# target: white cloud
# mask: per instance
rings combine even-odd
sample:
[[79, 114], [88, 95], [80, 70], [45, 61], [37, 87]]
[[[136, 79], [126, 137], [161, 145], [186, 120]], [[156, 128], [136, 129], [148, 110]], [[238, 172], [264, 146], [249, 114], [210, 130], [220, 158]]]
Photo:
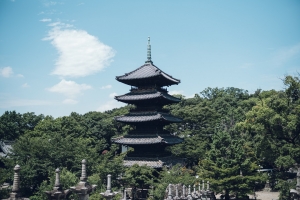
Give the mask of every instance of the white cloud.
[[101, 89], [108, 89], [112, 88], [112, 85], [105, 85], [107, 86], [102, 86]]
[[48, 25], [53, 27], [49, 32], [47, 37], [42, 40], [50, 40], [52, 45], [57, 49], [59, 56], [55, 64], [55, 68], [52, 74], [57, 75], [64, 77], [84, 77], [98, 72], [102, 70], [111, 63], [112, 59], [115, 54], [114, 50], [110, 47], [104, 44], [95, 37], [87, 33], [86, 31], [74, 29], [73, 25], [65, 24], [60, 22], [56, 22]]
[[174, 91], [169, 91], [169, 94], [172, 95], [179, 94], [183, 95], [183, 91], [181, 90], [172, 90]]
[[53, 19], [45, 18], [38, 21], [45, 22], [51, 22], [52, 20]]
[[96, 111], [98, 111], [102, 112], [116, 108], [118, 108], [122, 106], [123, 106], [125, 105], [115, 100], [111, 100], [109, 101], [108, 101], [102, 105], [97, 108]]
[[77, 84], [76, 82], [72, 81], [67, 81], [63, 79], [57, 84], [47, 89], [51, 92], [61, 93], [62, 94], [69, 98], [75, 98], [79, 95], [82, 94], [82, 91], [87, 90], [93, 88], [89, 85], [85, 84]]
[[3, 67], [5, 68], [1, 68], [0, 71], [1, 76], [5, 77], [6, 78], [11, 77], [13, 75], [13, 71], [11, 67]]
[[109, 98], [115, 98], [113, 97], [117, 96], [117, 93], [114, 92], [114, 93], [109, 94]]
[[66, 99], [63, 101], [63, 105], [64, 104], [74, 105], [78, 103], [79, 102], [73, 99]]
[[278, 52], [277, 53], [274, 58], [273, 61], [276, 65], [281, 65], [286, 62], [293, 58], [294, 57], [298, 55], [299, 57], [300, 53], [300, 43], [298, 44], [297, 44], [291, 47], [285, 48], [281, 50]]
[[[124, 106], [124, 103], [119, 102], [115, 100], [110, 100], [106, 102], [102, 105], [97, 108], [96, 111], [105, 112], [103, 111], [111, 110], [115, 108], [118, 108]], [[109, 94], [109, 98], [113, 98], [118, 94], [114, 92], [114, 93]]]
[[[11, 67], [7, 66], [9, 67], [0, 68], [0, 76], [7, 78], [15, 76], [14, 75], [14, 73]], [[23, 78], [21, 77], [25, 77], [21, 74], [17, 74], [16, 77]]]
[[168, 94], [173, 95], [183, 95], [185, 99], [189, 98], [193, 98], [195, 95], [196, 94], [186, 95], [184, 91], [180, 90], [173, 90], [168, 92], [170, 93]]
[[[48, 1], [43, 4], [47, 7], [52, 6], [54, 6], [58, 4], [58, 2], [52, 1]], [[60, 4], [62, 4], [61, 2]]]
[[24, 83], [22, 86], [24, 88], [26, 88], [31, 87], [26, 83]]

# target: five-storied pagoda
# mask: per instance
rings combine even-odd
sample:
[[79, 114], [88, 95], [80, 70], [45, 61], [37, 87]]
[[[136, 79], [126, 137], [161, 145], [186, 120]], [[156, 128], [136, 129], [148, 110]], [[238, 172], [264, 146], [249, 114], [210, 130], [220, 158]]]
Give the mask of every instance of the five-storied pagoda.
[[171, 115], [167, 110], [163, 109], [164, 105], [175, 103], [177, 103], [181, 100], [168, 94], [167, 90], [162, 87], [181, 83], [180, 80], [173, 77], [164, 72], [154, 65], [151, 59], [151, 52], [150, 39], [148, 36], [147, 59], [145, 64], [133, 71], [121, 76], [117, 76], [115, 80], [131, 86], [130, 92], [124, 95], [116, 96], [115, 99], [122, 102], [135, 105], [133, 109], [131, 109], [129, 114], [122, 116], [115, 117], [116, 121], [131, 125], [134, 129], [124, 136], [112, 139], [114, 143], [125, 145], [134, 148], [134, 152], [130, 152], [124, 160], [124, 166], [131, 166], [135, 164], [142, 165], [146, 165], [153, 168], [161, 168], [164, 166], [168, 166], [182, 162], [182, 159], [177, 159], [171, 155], [171, 153], [165, 151], [166, 146], [174, 145], [182, 142], [182, 139], [169, 133], [169, 132], [163, 129], [164, 126], [173, 123], [177, 123], [182, 121], [181, 119]]

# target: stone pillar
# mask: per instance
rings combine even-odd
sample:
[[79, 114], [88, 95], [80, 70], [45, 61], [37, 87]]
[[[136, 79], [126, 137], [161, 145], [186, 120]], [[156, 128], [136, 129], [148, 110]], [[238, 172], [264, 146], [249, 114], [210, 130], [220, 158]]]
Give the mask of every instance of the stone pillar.
[[68, 195], [69, 195], [71, 191], [69, 190], [64, 190], [62, 189], [62, 185], [60, 183], [60, 171], [58, 167], [55, 171], [56, 174], [55, 183], [52, 191], [45, 191], [46, 194], [49, 200], [60, 200], [62, 197], [62, 199], [66, 199]]
[[194, 183], [193, 189], [193, 193], [196, 194], [196, 187]]
[[123, 200], [126, 200], [127, 199], [126, 194], [126, 188], [124, 188]]
[[172, 193], [171, 188], [171, 184], [169, 184], [168, 189], [168, 200], [172, 200]]
[[176, 184], [175, 187], [176, 196], [174, 197], [177, 199], [179, 199], [178, 192], [178, 184]]
[[102, 196], [106, 199], [110, 200], [118, 193], [116, 192], [111, 192], [111, 175], [109, 175], [111, 174], [107, 175], [107, 189], [104, 193], [100, 193], [101, 197]]
[[207, 181], [207, 191], [209, 191], [209, 181]]
[[61, 187], [60, 180], [60, 172], [59, 174], [60, 171], [58, 167], [55, 171], [56, 175], [55, 182], [55, 187]]
[[205, 191], [205, 187], [204, 180], [202, 180], [202, 191]]
[[70, 188], [74, 193], [76, 193], [79, 198], [79, 200], [88, 200], [89, 198], [89, 194], [95, 190], [96, 185], [91, 185], [87, 182], [86, 167], [86, 163], [87, 163], [85, 159], [83, 159], [82, 162], [82, 167], [80, 181], [77, 185]]
[[12, 192], [10, 194], [10, 199], [18, 199], [16, 198], [20, 197], [19, 190], [20, 179], [19, 175], [20, 167], [21, 166], [17, 165], [14, 168], [14, 176], [13, 185]]
[[83, 159], [82, 162], [82, 169], [81, 174], [80, 181], [87, 181], [86, 167], [86, 163], [87, 163], [85, 159]]
[[198, 188], [198, 193], [200, 196], [201, 193], [201, 188], [200, 187], [201, 185], [199, 181]]
[[185, 198], [186, 196], [186, 189], [185, 191], [186, 187], [187, 186], [183, 185], [182, 190], [182, 197]]
[[14, 177], [12, 191], [10, 194], [10, 197], [6, 200], [28, 200], [30, 199], [26, 198], [21, 197], [19, 189], [20, 181], [20, 177], [19, 173], [21, 168], [19, 167], [21, 166], [17, 165], [14, 168]]
[[187, 198], [188, 200], [192, 200], [191, 190], [191, 186], [189, 184], [188, 190], [188, 194]]
[[189, 184], [188, 189], [188, 197], [191, 197], [191, 186]]

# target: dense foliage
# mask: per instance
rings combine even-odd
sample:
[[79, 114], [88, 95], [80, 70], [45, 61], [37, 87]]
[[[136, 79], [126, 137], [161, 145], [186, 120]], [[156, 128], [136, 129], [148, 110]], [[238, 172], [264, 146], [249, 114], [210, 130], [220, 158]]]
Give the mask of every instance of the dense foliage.
[[[164, 169], [158, 172], [145, 166], [135, 166], [128, 168], [122, 167], [122, 160], [125, 155], [121, 154], [119, 147], [111, 143], [111, 138], [128, 132], [131, 127], [116, 122], [112, 117], [128, 113], [129, 106], [105, 112], [90, 112], [83, 115], [73, 112], [69, 116], [57, 118], [29, 113], [5, 112], [0, 118], [0, 140], [15, 140], [12, 154], [5, 158], [0, 158], [0, 183], [7, 181], [12, 183], [13, 168], [16, 163], [21, 164], [22, 188], [23, 192], [32, 199], [45, 199], [43, 191], [52, 189], [53, 185], [55, 168], [62, 168], [62, 181], [66, 187], [76, 184], [80, 173], [82, 159], [86, 159], [88, 163], [89, 182], [99, 185], [97, 191], [90, 199], [99, 199], [99, 193], [105, 191], [106, 177], [108, 173], [112, 174], [113, 185], [116, 189], [124, 185], [135, 187], [144, 187], [154, 186], [153, 194], [155, 199], [162, 199], [166, 188], [169, 183], [195, 184], [203, 179], [209, 180], [213, 189], [219, 192], [224, 192], [227, 200], [230, 194], [241, 198], [255, 188], [264, 185], [265, 181], [269, 180], [273, 189], [282, 190], [281, 199], [289, 199], [288, 189], [295, 186], [294, 182], [287, 184], [287, 179], [293, 178], [295, 174], [289, 173], [289, 169], [300, 163], [300, 77], [286, 76], [283, 80], [284, 90], [280, 91], [271, 90], [267, 91], [257, 90], [253, 95], [239, 88], [208, 88], [191, 98], [179, 97], [183, 100], [177, 104], [165, 106], [174, 115], [183, 118], [183, 123], [169, 125], [165, 128], [175, 135], [184, 138], [184, 143], [167, 148], [175, 155], [186, 159], [186, 166], [175, 166], [170, 169]], [[272, 174], [261, 174], [256, 171], [262, 167], [274, 170]], [[124, 174], [122, 180], [116, 180], [120, 174]]]

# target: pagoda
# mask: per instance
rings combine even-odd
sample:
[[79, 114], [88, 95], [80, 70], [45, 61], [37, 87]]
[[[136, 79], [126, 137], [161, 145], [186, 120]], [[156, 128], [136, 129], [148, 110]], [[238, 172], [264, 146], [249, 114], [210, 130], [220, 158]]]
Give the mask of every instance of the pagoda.
[[173, 123], [178, 123], [183, 120], [168, 113], [168, 110], [163, 109], [164, 105], [181, 102], [179, 101], [181, 100], [168, 94], [168, 91], [164, 87], [180, 83], [180, 80], [173, 77], [164, 72], [154, 65], [151, 59], [151, 50], [150, 39], [148, 36], [147, 57], [145, 64], [133, 71], [121, 76], [117, 76], [115, 80], [131, 86], [130, 92], [126, 94], [114, 97], [115, 99], [121, 102], [134, 105], [129, 114], [115, 117], [116, 121], [131, 125], [133, 128], [127, 135], [116, 138], [113, 139], [113, 142], [119, 144], [131, 147], [135, 150], [127, 154], [124, 160], [124, 166], [131, 166], [135, 164], [141, 165], [146, 165], [153, 168], [161, 168], [164, 166], [170, 166], [182, 162], [182, 159], [173, 157], [170, 152], [166, 152], [165, 149], [168, 146], [177, 144], [183, 142], [183, 139], [178, 137], [163, 129], [164, 126]]

